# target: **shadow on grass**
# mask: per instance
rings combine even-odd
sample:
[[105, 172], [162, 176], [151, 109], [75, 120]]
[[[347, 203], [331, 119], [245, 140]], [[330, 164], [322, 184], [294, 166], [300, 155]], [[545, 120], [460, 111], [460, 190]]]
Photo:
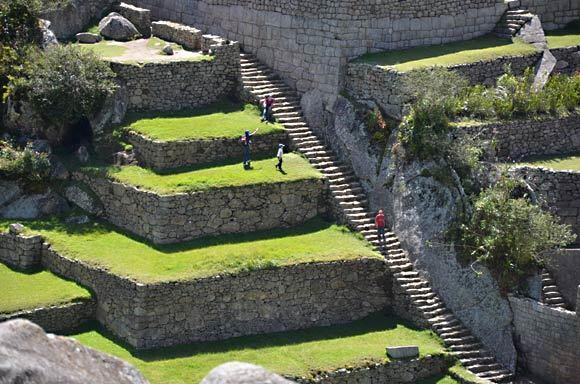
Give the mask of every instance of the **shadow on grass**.
[[420, 330], [404, 320], [384, 313], [375, 313], [361, 320], [346, 324], [323, 327], [316, 327], [303, 330], [271, 333], [263, 335], [246, 336], [210, 342], [204, 342], [142, 351], [136, 350], [117, 338], [113, 334], [97, 323], [88, 324], [84, 332], [95, 331], [105, 338], [113, 341], [131, 353], [132, 356], [147, 362], [174, 359], [193, 356], [199, 354], [215, 354], [249, 349], [256, 350], [265, 348], [278, 347], [325, 340], [337, 339], [362, 335], [374, 332], [393, 330], [400, 324], [411, 330], [416, 331]]
[[423, 46], [409, 49], [376, 53], [365, 54], [355, 61], [370, 64], [385, 66], [396, 65], [412, 61], [416, 61], [451, 54], [453, 54], [468, 50], [476, 50], [506, 46], [513, 44], [511, 40], [497, 37], [491, 35], [487, 35], [475, 39], [464, 41], [428, 46]]

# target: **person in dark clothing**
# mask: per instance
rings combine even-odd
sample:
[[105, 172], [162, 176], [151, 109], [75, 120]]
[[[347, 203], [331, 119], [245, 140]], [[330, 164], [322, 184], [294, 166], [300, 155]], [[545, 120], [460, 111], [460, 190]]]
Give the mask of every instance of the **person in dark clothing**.
[[375, 224], [378, 234], [379, 243], [380, 242], [384, 243], [386, 242], [385, 233], [385, 229], [386, 225], [385, 216], [382, 209], [377, 212], [379, 213], [375, 216]]
[[250, 166], [251, 159], [250, 156], [250, 149], [252, 142], [252, 136], [258, 132], [259, 128], [258, 128], [252, 133], [248, 130], [247, 129], [241, 139], [241, 141], [243, 148], [243, 164], [245, 168]]
[[274, 99], [272, 94], [269, 94], [262, 102], [263, 111], [262, 114], [262, 121], [268, 121], [268, 122], [272, 121], [272, 109], [275, 102], [275, 99]]

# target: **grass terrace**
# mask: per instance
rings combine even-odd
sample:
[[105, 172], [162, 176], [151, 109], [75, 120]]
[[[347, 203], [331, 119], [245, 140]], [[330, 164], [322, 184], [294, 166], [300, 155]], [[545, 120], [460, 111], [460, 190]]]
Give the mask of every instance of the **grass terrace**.
[[[331, 371], [345, 367], [363, 366], [368, 362], [384, 362], [388, 361], [385, 351], [386, 345], [419, 345], [421, 356], [446, 353], [439, 339], [430, 331], [416, 329], [397, 317], [375, 314], [365, 319], [344, 325], [313, 328], [305, 330], [236, 338], [223, 341], [202, 343], [143, 352], [132, 351], [117, 343], [104, 330], [96, 329], [72, 336], [85, 345], [121, 358], [137, 367], [152, 384], [174, 384], [197, 383], [213, 368], [223, 363], [231, 361], [241, 361], [260, 365], [279, 374], [294, 376], [309, 376], [316, 371]], [[433, 379], [442, 381], [427, 381], [424, 383], [457, 383], [451, 379], [441, 377]]]
[[85, 289], [72, 282], [64, 280], [47, 271], [37, 272], [17, 272], [0, 263], [0, 314], [11, 313], [24, 310], [31, 310], [36, 308], [54, 306], [85, 300], [91, 297], [89, 292]]
[[580, 21], [572, 23], [563, 29], [552, 31], [546, 31], [549, 48], [553, 49], [567, 47], [576, 46], [580, 46]]
[[277, 123], [273, 124], [261, 122], [259, 107], [253, 105], [228, 101], [223, 101], [209, 106], [188, 111], [180, 111], [167, 113], [159, 112], [130, 113], [126, 122], [126, 128], [153, 139], [161, 141], [196, 140], [219, 138], [239, 138], [245, 130], [253, 131], [258, 128], [257, 136], [284, 132], [283, 126]]
[[476, 39], [431, 46], [422, 46], [409, 49], [367, 54], [359, 58], [355, 62], [375, 65], [383, 67], [391, 67], [397, 71], [404, 72], [427, 67], [438, 66], [446, 67], [494, 59], [501, 57], [509, 57], [530, 55], [537, 52], [533, 46], [520, 40], [512, 41], [488, 35]]
[[281, 183], [301, 180], [322, 178], [322, 174], [317, 170], [304, 158], [298, 154], [290, 153], [284, 156], [284, 163], [285, 175], [275, 169], [276, 160], [271, 158], [252, 161], [252, 169], [244, 170], [240, 159], [234, 162], [230, 161], [222, 163], [181, 168], [176, 170], [159, 172], [137, 166], [98, 166], [81, 168], [86, 172], [105, 176], [117, 181], [162, 194], [171, 194], [187, 192], [203, 191], [215, 188], [236, 187], [248, 185]]
[[[56, 251], [66, 256], [105, 268], [115, 274], [146, 283], [195, 279], [221, 274], [311, 262], [323, 262], [364, 258], [381, 258], [362, 238], [343, 227], [331, 224], [319, 219], [314, 219], [298, 227], [235, 235], [226, 235], [195, 240], [173, 245], [154, 246], [120, 231], [107, 224], [93, 223], [82, 225], [65, 224], [56, 219], [45, 221], [21, 221], [31, 232], [43, 235]], [[0, 221], [0, 228], [9, 226], [9, 221]], [[0, 285], [5, 283], [3, 278]]]
[[525, 165], [530, 166], [543, 167], [561, 171], [563, 170], [580, 171], [580, 156], [565, 156], [561, 157], [556, 157], [542, 158], [525, 162], [517, 165]]

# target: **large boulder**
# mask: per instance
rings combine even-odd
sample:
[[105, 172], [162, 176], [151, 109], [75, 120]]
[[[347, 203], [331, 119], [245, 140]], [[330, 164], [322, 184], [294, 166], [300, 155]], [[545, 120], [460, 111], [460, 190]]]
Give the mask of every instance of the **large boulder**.
[[237, 362], [230, 362], [221, 365], [215, 368], [202, 380], [201, 384], [257, 384], [290, 384], [295, 383], [278, 375], [268, 371], [261, 367], [247, 363]]
[[17, 182], [13, 181], [5, 180], [0, 180], [0, 207], [4, 206], [14, 201], [20, 197], [22, 193], [21, 189]]
[[54, 192], [50, 190], [43, 194], [25, 195], [10, 203], [0, 210], [0, 217], [11, 219], [35, 219], [63, 213], [69, 210], [70, 208], [66, 200]]
[[141, 36], [141, 35], [134, 25], [128, 20], [116, 12], [112, 12], [100, 21], [98, 28], [100, 33], [103, 37], [118, 41], [128, 41], [133, 40]]
[[87, 186], [83, 189], [80, 185], [73, 184], [65, 188], [65, 196], [69, 202], [70, 202], [87, 212], [94, 215], [101, 215], [103, 212], [103, 206], [99, 199], [91, 192], [90, 193]]
[[103, 39], [100, 35], [92, 33], [86, 32], [76, 33], [75, 37], [78, 42], [84, 44], [94, 44], [99, 42]]
[[55, 384], [59, 383], [76, 384], [92, 383], [97, 384], [147, 384], [146, 380], [135, 368], [119, 359], [105, 354], [84, 346], [73, 339], [47, 334], [38, 326], [27, 320], [17, 319], [0, 324], [0, 383], [5, 384]]

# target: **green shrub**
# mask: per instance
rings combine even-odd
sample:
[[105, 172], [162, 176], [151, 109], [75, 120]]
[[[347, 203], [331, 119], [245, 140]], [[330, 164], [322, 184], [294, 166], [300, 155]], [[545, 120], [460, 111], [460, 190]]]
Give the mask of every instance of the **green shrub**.
[[38, 153], [27, 147], [21, 151], [15, 149], [4, 143], [0, 143], [0, 175], [7, 178], [13, 179], [17, 179], [32, 183], [36, 183], [48, 180], [51, 170], [51, 165], [47, 154], [42, 153]]
[[387, 122], [379, 108], [375, 107], [374, 109], [367, 112], [365, 116], [365, 122], [367, 129], [371, 135], [372, 142], [380, 144], [386, 144], [390, 135], [391, 131], [389, 123]]
[[560, 224], [556, 217], [530, 202], [526, 187], [521, 181], [509, 178], [504, 175], [494, 186], [486, 190], [474, 199], [472, 216], [460, 228], [460, 248], [469, 259], [481, 262], [491, 270], [504, 290], [515, 286], [530, 272], [542, 264], [542, 254], [551, 249], [569, 244], [574, 238], [569, 226]]
[[30, 56], [29, 64], [25, 67], [23, 76], [15, 80], [12, 85], [16, 94], [30, 101], [36, 112], [48, 122], [60, 125], [68, 125], [73, 124], [83, 117], [89, 117], [101, 107], [107, 96], [111, 95], [117, 87], [114, 81], [115, 74], [106, 63], [100, 60], [95, 54], [72, 45], [54, 47], [44, 52], [38, 51]]

